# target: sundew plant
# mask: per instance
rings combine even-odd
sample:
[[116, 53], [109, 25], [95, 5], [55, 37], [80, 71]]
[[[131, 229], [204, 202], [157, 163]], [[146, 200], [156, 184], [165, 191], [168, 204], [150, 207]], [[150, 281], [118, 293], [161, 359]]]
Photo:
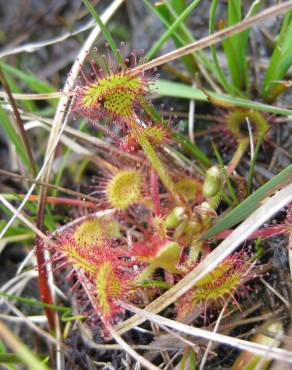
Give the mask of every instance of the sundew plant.
[[[68, 1], [65, 8], [51, 13], [68, 32], [58, 36], [56, 29], [48, 27], [49, 40], [39, 41], [25, 39], [17, 47], [17, 38], [4, 34], [10, 41], [0, 54], [1, 105], [0, 110], [0, 139], [3, 143], [1, 166], [1, 203], [0, 262], [4, 272], [1, 276], [0, 361], [4, 368], [53, 369], [269, 369], [292, 363], [292, 353], [289, 347], [291, 328], [292, 169], [289, 133], [291, 108], [292, 2], [218, 0], [110, 1], [105, 3], [83, 0], [75, 7]], [[58, 62], [51, 56], [55, 52], [61, 56]], [[74, 45], [74, 54], [65, 55]]]

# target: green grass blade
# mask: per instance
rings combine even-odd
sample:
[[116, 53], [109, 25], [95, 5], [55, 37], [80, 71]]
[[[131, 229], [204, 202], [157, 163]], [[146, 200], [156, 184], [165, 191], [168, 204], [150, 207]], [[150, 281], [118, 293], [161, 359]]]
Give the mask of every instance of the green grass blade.
[[245, 80], [244, 78], [245, 76], [243, 63], [241, 62], [242, 58], [242, 52], [239, 48], [235, 42], [232, 42], [231, 38], [227, 38], [223, 41], [222, 42], [224, 51], [227, 61], [229, 71], [231, 76], [232, 82], [237, 89], [240, 90], [244, 90], [245, 86]]
[[[248, 19], [256, 14], [260, 8], [262, 0], [255, 0], [252, 4], [244, 19]], [[249, 35], [251, 31], [251, 28], [242, 32], [243, 47], [246, 51], [246, 49], [248, 45], [248, 41]]]
[[[247, 52], [248, 40], [250, 29], [249, 29], [239, 33], [231, 36], [222, 41], [222, 43], [233, 85], [240, 91], [246, 90], [248, 86], [247, 61]], [[227, 26], [232, 26], [238, 23], [242, 20], [241, 7], [241, 0], [228, 0], [228, 13]], [[249, 18], [250, 16], [255, 14], [259, 7], [258, 1], [255, 1], [252, 5], [248, 13], [246, 18]]]
[[[23, 107], [26, 111], [31, 112], [35, 112], [37, 109], [37, 107], [34, 101], [30, 100], [19, 100], [18, 103], [21, 107]], [[5, 77], [10, 89], [12, 93], [23, 93], [23, 90], [20, 88], [18, 86], [14, 80], [15, 79], [11, 76], [8, 76], [8, 74], [6, 74]]]
[[28, 158], [30, 163], [31, 171], [33, 176], [36, 176], [37, 172], [37, 167], [29, 140], [27, 133], [24, 127], [24, 123], [21, 117], [21, 115], [19, 109], [10, 89], [1, 66], [0, 67], [0, 81], [3, 86], [3, 88], [7, 95], [13, 114], [14, 119], [13, 122], [15, 123], [16, 129], [19, 135], [20, 136]]
[[26, 167], [26, 168], [30, 170], [31, 166], [31, 164], [28, 157], [23, 143], [20, 136], [19, 136], [8, 116], [0, 104], [0, 119], [1, 125], [4, 130], [5, 133], [10, 141], [15, 145], [16, 151], [19, 157], [23, 163]]
[[155, 92], [159, 95], [174, 97], [192, 99], [202, 101], [208, 101], [207, 97], [202, 90], [181, 83], [169, 81], [161, 79], [156, 82], [155, 87]]
[[[226, 55], [233, 82], [239, 90], [246, 88], [247, 82], [246, 50], [244, 48], [243, 33], [238, 33], [223, 41], [223, 45], [224, 51]], [[234, 25], [238, 23], [242, 20], [241, 9], [241, 0], [228, 0], [228, 26]]]
[[168, 29], [153, 46], [147, 54], [147, 58], [151, 59], [155, 56], [162, 46], [174, 32], [179, 26], [189, 15], [195, 7], [199, 4], [200, 0], [195, 0], [187, 7], [171, 25]]
[[31, 298], [24, 297], [12, 295], [1, 292], [0, 291], [0, 296], [4, 297], [10, 300], [14, 300], [23, 303], [25, 303], [32, 306], [38, 306], [44, 308], [50, 308], [58, 311], [67, 312], [71, 312], [71, 308], [57, 305], [53, 304], [48, 304], [38, 300]]
[[[219, 64], [218, 57], [217, 59], [216, 49], [215, 45], [211, 45], [210, 48], [211, 53], [216, 70], [220, 80], [221, 85], [224, 87], [225, 91], [232, 95], [236, 94], [235, 93], [235, 90], [233, 86], [229, 84], [229, 83], [224, 73]], [[213, 34], [215, 31], [215, 16], [218, 3], [218, 0], [213, 0], [211, 6], [210, 10], [209, 25], [209, 35]]]
[[[166, 28], [169, 29], [174, 21], [173, 17], [171, 18], [169, 13], [164, 3], [159, 3], [157, 6], [153, 6], [148, 0], [144, 0], [145, 5], [154, 13], [158, 16]], [[188, 43], [186, 35], [182, 31], [182, 23], [180, 23], [178, 27], [172, 32], [172, 38], [178, 48], [185, 45]], [[197, 55], [193, 54], [186, 56], [182, 57], [182, 61], [186, 68], [189, 73], [193, 74], [196, 69], [196, 61]], [[149, 54], [145, 55], [149, 58]]]
[[[292, 54], [291, 48], [292, 38], [292, 12], [288, 12], [284, 17], [280, 33], [277, 41], [275, 45], [273, 53], [271, 57], [270, 62], [265, 74], [261, 94], [265, 101], [272, 101], [278, 96], [270, 91], [277, 87], [272, 86], [272, 82], [283, 78], [291, 65], [291, 59], [288, 54]], [[285, 61], [282, 63], [283, 57]]]
[[[288, 86], [289, 88], [289, 84], [288, 84], [285, 89], [285, 83], [286, 82], [282, 81], [292, 64], [292, 54], [291, 50], [287, 50], [285, 54], [281, 55], [280, 59], [278, 61], [276, 69], [273, 76], [271, 80], [267, 86], [266, 95], [266, 100], [270, 102], [274, 101], [280, 93], [284, 91]], [[291, 32], [292, 30], [292, 22], [291, 24]], [[291, 44], [292, 42], [292, 35], [291, 37]], [[283, 86], [282, 90], [281, 86]]]
[[[170, 28], [172, 24], [179, 16], [176, 12], [174, 8], [168, 3], [157, 3], [157, 6], [155, 8], [148, 0], [144, 0], [144, 2], [160, 19], [166, 28]], [[219, 80], [216, 69], [207, 56], [202, 50], [184, 57], [183, 56], [182, 60], [185, 65], [187, 70], [192, 74], [194, 73], [194, 68], [197, 62], [204, 66]], [[187, 44], [195, 41], [192, 35], [184, 24], [185, 23], [181, 22], [178, 28], [173, 32], [172, 37], [176, 45], [179, 47], [187, 45]]]
[[206, 167], [208, 167], [212, 165], [211, 161], [199, 147], [191, 142], [186, 136], [177, 132], [172, 132], [172, 138], [182, 145], [183, 149], [187, 151], [192, 154], [195, 158], [202, 162]]
[[122, 63], [121, 57], [117, 51], [117, 47], [110, 33], [95, 10], [94, 8], [88, 0], [82, 0], [84, 4], [87, 8], [90, 13], [97, 23], [99, 25], [100, 29], [108, 43], [116, 59], [119, 63]]
[[241, 20], [241, 0], [228, 0], [228, 23], [231, 25], [233, 25], [237, 23]]
[[156, 93], [160, 95], [165, 96], [180, 98], [192, 99], [206, 102], [213, 98], [217, 103], [230, 108], [235, 107], [239, 107], [261, 111], [271, 113], [283, 115], [292, 115], [292, 110], [282, 108], [271, 105], [265, 104], [250, 100], [232, 96], [224, 94], [219, 94], [208, 91], [205, 92], [210, 96], [210, 98], [201, 90], [197, 88], [186, 85], [181, 83], [173, 82], [165, 80], [158, 80], [155, 85], [156, 89]]
[[[46, 82], [39, 79], [34, 75], [30, 73], [24, 72], [18, 69], [17, 68], [1, 62], [1, 66], [4, 72], [7, 77], [13, 76], [17, 78], [21, 81], [25, 83], [31, 90], [32, 92], [43, 93], [51, 93], [56, 91], [56, 88], [52, 85]], [[58, 103], [58, 101], [49, 99], [48, 103], [52, 107], [56, 107]]]
[[171, 2], [172, 6], [176, 13], [180, 14], [185, 10], [186, 6], [186, 0], [171, 0]]
[[12, 333], [4, 323], [0, 321], [0, 336], [5, 343], [11, 348], [24, 364], [26, 364], [27, 368], [31, 370], [48, 370], [48, 367], [39, 359], [37, 355], [32, 352], [22, 341]]
[[56, 88], [48, 83], [40, 80], [32, 74], [24, 72], [16, 68], [6, 64], [2, 63], [1, 62], [2, 69], [3, 67], [4, 72], [14, 76], [18, 78], [26, 84], [33, 92], [44, 93], [48, 93], [55, 92]]
[[[212, 74], [218, 78], [217, 73], [215, 66], [211, 62], [203, 50], [200, 50], [193, 54], [198, 62], [209, 70]], [[181, 24], [181, 33], [185, 41], [183, 45], [180, 46], [184, 46], [191, 42], [195, 42], [195, 38], [192, 35], [192, 34], [188, 29], [184, 23], [183, 21]], [[178, 15], [175, 10], [171, 5], [169, 2], [165, 2], [165, 4], [170, 13], [175, 20], [178, 16]]]
[[[24, 362], [15, 354], [11, 353], [0, 353], [0, 363], [7, 365], [8, 364], [19, 364]], [[37, 357], [38, 357], [40, 361], [42, 361], [48, 356], [44, 355], [39, 355], [38, 353]], [[15, 370], [15, 367], [14, 368]]]
[[189, 356], [190, 370], [196, 370], [197, 368], [196, 354], [192, 348], [190, 346], [189, 351]]
[[212, 237], [220, 232], [233, 226], [244, 220], [247, 217], [255, 210], [259, 207], [262, 201], [270, 194], [282, 186], [292, 181], [292, 165], [290, 165], [282, 171], [257, 190], [242, 202], [235, 208], [228, 213], [223, 219], [219, 220], [214, 226], [210, 228], [208, 232], [204, 235], [204, 239], [212, 238]]
[[[10, 354], [11, 353], [8, 353], [4, 345], [5, 344], [0, 341], [0, 364], [1, 362], [2, 355], [3, 356], [5, 360], [5, 356], [7, 355], [8, 357]], [[16, 370], [16, 367], [12, 364], [12, 360], [11, 363], [8, 358], [7, 361], [2, 361], [4, 362], [6, 367], [11, 370]], [[16, 355], [12, 354], [11, 355], [15, 356]]]

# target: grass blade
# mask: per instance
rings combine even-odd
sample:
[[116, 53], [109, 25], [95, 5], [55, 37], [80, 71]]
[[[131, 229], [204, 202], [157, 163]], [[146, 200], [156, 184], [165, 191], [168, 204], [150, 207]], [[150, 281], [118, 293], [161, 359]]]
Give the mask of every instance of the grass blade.
[[[211, 45], [210, 48], [211, 53], [216, 70], [220, 80], [221, 84], [227, 92], [233, 95], [235, 94], [235, 90], [233, 86], [229, 83], [224, 73], [219, 64], [218, 58], [217, 57], [215, 45]], [[209, 33], [210, 35], [214, 33], [215, 29], [215, 16], [218, 3], [218, 0], [213, 0], [211, 6], [210, 10], [209, 27]]]
[[218, 233], [226, 229], [231, 227], [245, 219], [249, 215], [257, 208], [266, 197], [277, 189], [286, 184], [292, 181], [292, 165], [290, 165], [282, 171], [257, 190], [242, 202], [235, 208], [228, 213], [224, 218], [220, 220], [205, 234], [204, 238], [206, 239], [211, 238]]
[[180, 14], [185, 10], [186, 6], [186, 0], [171, 0], [171, 3], [173, 8], [176, 12], [176, 13]]
[[[25, 83], [31, 90], [33, 92], [42, 93], [40, 94], [54, 93], [56, 89], [55, 87], [48, 83], [37, 78], [34, 74], [21, 71], [15, 67], [8, 65], [4, 63], [1, 63], [1, 66], [4, 72], [7, 77], [12, 76], [16, 77], [17, 78], [21, 81]], [[56, 107], [57, 103], [58, 102], [54, 101], [49, 100], [48, 102], [52, 107]]]
[[11, 332], [5, 324], [0, 321], [0, 336], [5, 343], [9, 345], [11, 348], [23, 362], [27, 365], [28, 369], [33, 370], [48, 370], [48, 368], [43, 362], [39, 360], [37, 356], [23, 343]]
[[181, 134], [178, 132], [172, 132], [172, 138], [182, 145], [183, 149], [191, 153], [194, 157], [200, 161], [207, 167], [211, 166], [212, 164], [211, 160], [207, 157], [205, 153], [196, 145], [191, 142], [185, 135]]
[[116, 59], [119, 63], [122, 63], [121, 57], [117, 51], [117, 47], [110, 33], [93, 7], [88, 0], [82, 0], [85, 5], [92, 16], [96, 21], [100, 29], [108, 43]]
[[48, 83], [40, 80], [33, 74], [27, 73], [20, 70], [15, 67], [2, 63], [1, 62], [1, 66], [4, 72], [14, 76], [18, 78], [26, 84], [32, 91], [40, 93], [50, 93], [55, 92], [56, 88]]
[[28, 157], [29, 158], [30, 166], [33, 175], [36, 176], [37, 170], [36, 162], [35, 162], [34, 158], [30, 145], [26, 131], [25, 131], [23, 122], [16, 103], [13, 97], [8, 84], [6, 80], [2, 70], [1, 65], [0, 66], [0, 80], [9, 98], [10, 104], [12, 108], [15, 117], [15, 121], [19, 131], [22, 141]]
[[147, 58], [151, 59], [155, 55], [156, 55], [162, 46], [178, 27], [188, 16], [195, 7], [199, 4], [200, 0], [195, 0], [185, 9], [171, 25], [168, 29], [153, 46], [147, 54]]
[[[144, 2], [149, 9], [155, 14], [156, 14], [167, 29], [170, 29], [172, 25], [175, 20], [175, 18], [171, 16], [167, 8], [165, 3], [159, 3], [154, 7], [148, 0], [144, 0]], [[173, 30], [171, 35], [173, 40], [177, 47], [181, 47], [185, 45], [189, 42], [193, 42], [189, 38], [184, 31], [182, 22]], [[182, 61], [189, 73], [193, 74], [196, 69], [196, 61], [199, 56], [192, 54], [194, 55], [190, 55], [182, 57]], [[150, 59], [155, 55], [150, 54], [151, 51], [145, 56]]]
[[[0, 364], [6, 364], [4, 365], [8, 366], [8, 364], [22, 364], [23, 362], [18, 356], [12, 353], [0, 353]], [[41, 360], [45, 360], [47, 356], [45, 355], [38, 355], [37, 357]], [[12, 368], [15, 369], [15, 367]]]
[[[23, 90], [17, 85], [13, 77], [6, 74], [6, 76], [5, 77], [13, 96], [16, 101], [15, 95], [16, 93], [16, 96], [20, 94], [22, 95], [23, 94]], [[23, 100], [17, 103], [27, 111], [29, 112], [33, 112], [37, 111], [37, 107], [34, 101], [30, 100]]]
[[31, 168], [31, 165], [24, 146], [22, 141], [19, 135], [14, 128], [13, 125], [8, 116], [0, 104], [0, 120], [3, 128], [9, 140], [15, 145], [16, 151], [19, 157], [28, 170]]
[[206, 101], [210, 100], [218, 105], [222, 105], [222, 107], [239, 107], [283, 115], [292, 115], [292, 110], [282, 108], [271, 105], [265, 104], [250, 100], [232, 96], [224, 94], [220, 94], [208, 91], [205, 92], [209, 95], [209, 97], [201, 90], [197, 88], [193, 87], [180, 83], [163, 80], [156, 81], [156, 91], [159, 95], [179, 98], [192, 99], [200, 101]]
[[261, 12], [249, 18], [244, 20], [237, 24], [233, 26], [228, 27], [221, 31], [217, 32], [210, 36], [204, 37], [199, 40], [180, 48], [170, 52], [133, 69], [133, 71], [145, 71], [159, 66], [167, 62], [169, 62], [202, 49], [208, 47], [213, 44], [220, 42], [231, 35], [238, 33], [250, 28], [252, 26], [270, 18], [279, 15], [283, 14], [289, 10], [292, 9], [292, 5], [291, 1], [286, 1], [280, 4], [268, 8]]
[[[255, 0], [252, 4], [244, 19], [248, 19], [253, 16], [257, 13], [259, 9], [261, 4], [261, 0]], [[242, 32], [242, 38], [243, 46], [246, 50], [247, 47], [249, 35], [251, 31], [251, 29], [248, 29]]]
[[277, 96], [277, 86], [273, 85], [272, 83], [282, 79], [285, 75], [291, 65], [292, 61], [291, 55], [292, 55], [291, 47], [292, 37], [292, 12], [290, 11], [284, 18], [279, 36], [274, 48], [274, 50], [268, 67], [265, 74], [262, 89], [262, 96], [266, 101], [270, 102], [274, 100]]

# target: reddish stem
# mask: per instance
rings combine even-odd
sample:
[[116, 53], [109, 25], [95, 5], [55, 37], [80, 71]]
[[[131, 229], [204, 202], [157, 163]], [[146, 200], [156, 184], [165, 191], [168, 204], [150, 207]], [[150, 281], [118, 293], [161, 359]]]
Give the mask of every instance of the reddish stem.
[[[281, 225], [269, 226], [270, 227], [260, 229], [252, 233], [247, 239], [249, 240], [257, 238], [267, 238], [275, 236], [288, 231], [289, 229], [287, 225], [283, 225], [279, 224]], [[230, 235], [233, 231], [233, 230], [228, 229], [219, 233], [213, 237], [216, 240], [220, 240], [224, 239]]]
[[[48, 283], [48, 279], [47, 262], [45, 257], [44, 244], [42, 239], [37, 236], [36, 241], [36, 255], [38, 271], [38, 278], [40, 298], [42, 302], [49, 304], [53, 304], [52, 295]], [[47, 317], [49, 327], [52, 332], [55, 328], [55, 320], [54, 311], [50, 308], [44, 308], [45, 313]], [[38, 220], [38, 225], [41, 220]]]
[[161, 214], [161, 209], [160, 204], [159, 193], [158, 176], [155, 170], [152, 167], [151, 171], [151, 175], [150, 179], [151, 189], [153, 204], [154, 213], [156, 216], [160, 216]]
[[[76, 199], [61, 197], [54, 197], [48, 196], [46, 199], [47, 203], [56, 204], [64, 204], [78, 206], [83, 206], [83, 207], [96, 209], [97, 208], [97, 204], [90, 202]], [[37, 201], [39, 200], [39, 196], [37, 195], [30, 195], [29, 200], [32, 201]], [[21, 194], [19, 197], [22, 198], [25, 196]]]

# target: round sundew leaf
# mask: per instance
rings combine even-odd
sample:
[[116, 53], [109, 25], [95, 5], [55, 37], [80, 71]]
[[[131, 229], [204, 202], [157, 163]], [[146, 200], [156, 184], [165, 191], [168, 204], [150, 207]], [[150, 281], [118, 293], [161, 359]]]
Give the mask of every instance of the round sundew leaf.
[[81, 88], [80, 108], [94, 112], [94, 110], [102, 110], [105, 117], [107, 113], [122, 120], [134, 115], [134, 106], [137, 96], [145, 95], [144, 88], [144, 83], [139, 76], [132, 76], [128, 74], [117, 74], [102, 78], [95, 82]]
[[95, 244], [102, 235], [103, 232], [102, 227], [101, 221], [98, 219], [91, 219], [83, 222], [78, 226], [74, 232], [73, 236], [75, 241], [79, 244], [82, 245], [90, 245]]
[[227, 126], [231, 133], [238, 139], [245, 138], [243, 137], [248, 137], [247, 120], [248, 119], [252, 127], [253, 136], [257, 139], [262, 139], [270, 127], [264, 116], [260, 112], [254, 111], [243, 111], [239, 110], [237, 111], [232, 111], [228, 113], [227, 118]]
[[124, 210], [135, 203], [141, 200], [142, 176], [140, 172], [136, 170], [124, 170], [120, 171], [111, 179], [106, 188], [107, 199], [111, 206], [115, 208], [120, 210]]
[[180, 180], [175, 184], [177, 192], [184, 197], [189, 201], [194, 200], [197, 194], [197, 192], [201, 190], [202, 186], [199, 182], [193, 179], [189, 178], [184, 178]]
[[75, 230], [73, 234], [73, 237], [76, 243], [80, 245], [89, 245], [89, 246], [94, 244], [99, 245], [99, 241], [101, 241], [105, 239], [116, 238], [120, 236], [119, 228], [119, 224], [114, 220], [99, 218], [93, 218], [85, 221], [80, 224]]

